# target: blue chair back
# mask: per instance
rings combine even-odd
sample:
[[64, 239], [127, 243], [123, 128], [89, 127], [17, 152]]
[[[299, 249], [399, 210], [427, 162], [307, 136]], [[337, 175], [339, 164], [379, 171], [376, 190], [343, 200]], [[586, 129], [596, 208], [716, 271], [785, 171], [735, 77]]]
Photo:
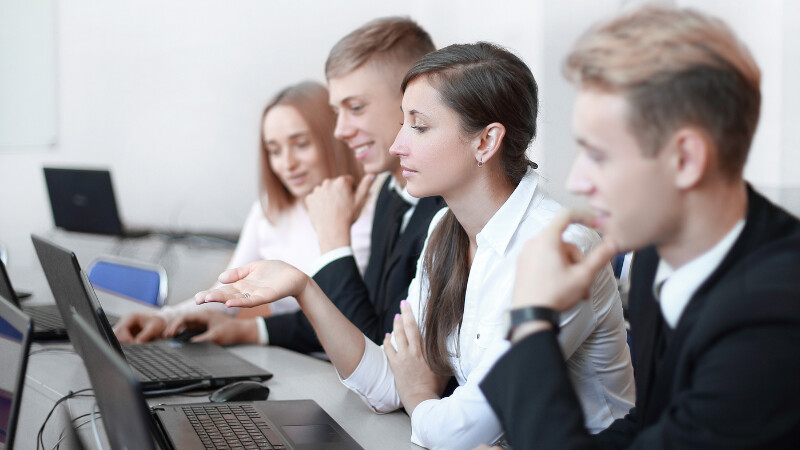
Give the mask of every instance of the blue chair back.
[[95, 260], [90, 266], [88, 276], [93, 287], [125, 297], [155, 306], [163, 306], [167, 293], [167, 279], [166, 272], [162, 266], [118, 258], [102, 257]]

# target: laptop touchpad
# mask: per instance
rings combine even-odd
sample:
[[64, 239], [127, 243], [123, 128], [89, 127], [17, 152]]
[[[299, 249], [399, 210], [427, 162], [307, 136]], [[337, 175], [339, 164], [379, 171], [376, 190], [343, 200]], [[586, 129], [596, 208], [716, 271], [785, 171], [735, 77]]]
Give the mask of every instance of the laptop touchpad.
[[343, 440], [331, 425], [323, 424], [317, 424], [315, 425], [287, 425], [281, 426], [282, 431], [295, 443], [299, 445], [306, 444], [339, 442]]

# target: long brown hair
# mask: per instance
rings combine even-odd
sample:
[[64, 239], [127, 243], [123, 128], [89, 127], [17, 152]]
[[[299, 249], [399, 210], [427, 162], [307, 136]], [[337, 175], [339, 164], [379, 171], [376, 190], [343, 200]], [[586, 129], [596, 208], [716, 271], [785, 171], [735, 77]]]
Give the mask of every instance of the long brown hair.
[[333, 177], [349, 174], [358, 182], [363, 174], [361, 166], [356, 160], [354, 154], [342, 142], [335, 139], [333, 135], [336, 118], [328, 103], [328, 90], [318, 82], [306, 81], [286, 88], [279, 92], [264, 109], [261, 119], [260, 146], [260, 164], [261, 168], [260, 197], [263, 213], [273, 223], [282, 211], [294, 204], [297, 200], [281, 182], [274, 172], [270, 164], [263, 130], [265, 118], [271, 109], [279, 105], [293, 107], [302, 117], [308, 126], [312, 140], [326, 169], [326, 177]]
[[[491, 123], [498, 122], [504, 125], [506, 131], [499, 150], [504, 177], [512, 186], [517, 186], [530, 167], [537, 168], [528, 158], [525, 152], [536, 133], [536, 121], [538, 110], [538, 91], [534, 77], [525, 63], [512, 53], [494, 44], [481, 42], [474, 44], [452, 45], [424, 56], [407, 73], [401, 86], [404, 92], [409, 83], [423, 76], [439, 94], [445, 105], [458, 114], [462, 133], [473, 137]], [[448, 211], [430, 236], [423, 262], [429, 285], [429, 298], [422, 316], [427, 361], [434, 372], [448, 375], [454, 371], [448, 358], [455, 356], [448, 351], [447, 340], [451, 334], [460, 332], [469, 270], [469, 237], [452, 212]]]

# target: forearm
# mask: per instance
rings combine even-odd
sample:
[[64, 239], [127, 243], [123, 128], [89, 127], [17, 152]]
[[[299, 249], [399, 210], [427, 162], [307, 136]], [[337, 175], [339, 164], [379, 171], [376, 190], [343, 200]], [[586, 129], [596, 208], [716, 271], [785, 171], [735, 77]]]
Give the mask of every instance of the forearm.
[[343, 378], [347, 378], [353, 373], [361, 360], [364, 353], [364, 338], [360, 330], [351, 323], [326, 296], [313, 279], [309, 278], [306, 286], [301, 295], [296, 297], [304, 313], [316, 332], [318, 338], [328, 356]]

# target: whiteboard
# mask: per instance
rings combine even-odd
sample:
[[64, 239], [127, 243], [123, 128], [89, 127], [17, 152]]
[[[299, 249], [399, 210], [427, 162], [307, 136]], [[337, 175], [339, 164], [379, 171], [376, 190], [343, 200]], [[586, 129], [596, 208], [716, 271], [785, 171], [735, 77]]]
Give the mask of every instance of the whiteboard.
[[0, 0], [0, 148], [35, 147], [53, 147], [56, 142], [56, 91], [55, 24], [54, 0]]

